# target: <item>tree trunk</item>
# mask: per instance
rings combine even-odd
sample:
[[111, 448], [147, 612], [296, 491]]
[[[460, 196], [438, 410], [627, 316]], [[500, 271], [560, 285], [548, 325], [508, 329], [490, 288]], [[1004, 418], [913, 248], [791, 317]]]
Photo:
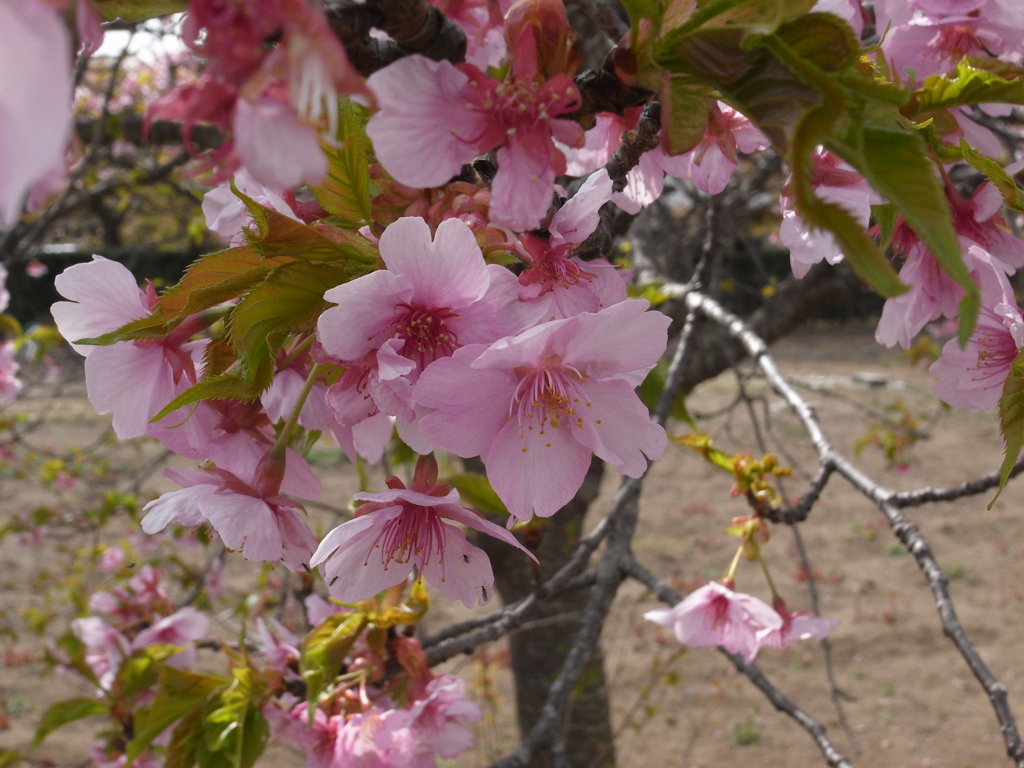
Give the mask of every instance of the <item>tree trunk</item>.
[[[520, 731], [524, 737], [538, 720], [552, 682], [559, 672], [575, 637], [581, 615], [590, 595], [590, 589], [579, 589], [542, 602], [530, 622], [510, 636], [511, 662], [515, 683], [517, 708]], [[534, 520], [531, 546], [541, 563], [539, 567], [522, 557], [522, 553], [500, 544], [486, 548], [494, 566], [496, 589], [506, 604], [530, 594], [538, 583], [546, 579], [565, 564], [578, 543], [585, 514], [597, 495], [604, 468], [603, 462], [594, 457], [584, 483], [574, 499], [552, 518]], [[571, 768], [612, 768], [616, 763], [603, 657], [598, 649], [583, 675], [565, 716], [563, 735]], [[536, 756], [536, 768], [550, 768], [553, 764], [549, 754], [541, 753]]]

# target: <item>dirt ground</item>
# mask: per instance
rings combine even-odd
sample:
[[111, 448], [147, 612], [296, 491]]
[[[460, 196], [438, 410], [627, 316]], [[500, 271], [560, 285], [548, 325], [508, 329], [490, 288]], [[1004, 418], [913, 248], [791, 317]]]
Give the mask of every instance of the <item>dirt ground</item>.
[[[801, 532], [810, 557], [823, 615], [841, 620], [830, 641], [837, 697], [849, 726], [845, 733], [830, 693], [822, 647], [810, 644], [761, 653], [756, 660], [771, 681], [826, 727], [837, 748], [861, 768], [992, 768], [1010, 765], [990, 704], [950, 641], [944, 636], [925, 580], [872, 504], [838, 478], [831, 481]], [[682, 650], [669, 632], [641, 619], [657, 602], [642, 588], [632, 583], [623, 588], [603, 635], [617, 733], [617, 765], [623, 768], [714, 768], [733, 765], [787, 767], [823, 765], [820, 752], [805, 732], [781, 715], [715, 649]], [[781, 366], [816, 409], [832, 442], [849, 457], [879, 419], [912, 416], [921, 435], [904, 458], [907, 466], [892, 470], [878, 447], [868, 445], [854, 462], [883, 486], [899, 490], [955, 484], [999, 467], [1001, 446], [993, 413], [944, 412], [936, 406], [927, 372], [875, 344], [867, 328], [802, 331], [773, 350]], [[1024, 484], [1018, 479], [988, 511], [992, 494], [910, 510], [945, 570], [960, 619], [987, 664], [1008, 689], [1010, 706], [1024, 713]], [[737, 542], [723, 533], [732, 517], [748, 512], [743, 500], [730, 497], [731, 479], [682, 446], [672, 444], [647, 481], [634, 550], [647, 567], [684, 593], [723, 575]], [[36, 662], [40, 642], [24, 631], [23, 611], [40, 605], [48, 571], [80, 552], [86, 542], [62, 534], [31, 545], [21, 537], [7, 536], [0, 549], [0, 749], [25, 746], [42, 711], [55, 699], [87, 692], [67, 675], [41, 676]], [[498, 643], [447, 665], [466, 679], [485, 716], [477, 727], [477, 746], [456, 764], [467, 768], [485, 765], [515, 746], [515, 716], [504, 647]], [[814, 456], [797, 423], [758, 378], [745, 381], [765, 440], [794, 471], [783, 492], [798, 497], [815, 469]], [[758, 451], [746, 406], [728, 407], [736, 401], [737, 377], [730, 372], [703, 386], [688, 401], [688, 408], [721, 449]], [[809, 609], [807, 573], [798, 556], [792, 531], [779, 526], [764, 550], [773, 578], [792, 609]], [[86, 444], [102, 431], [103, 422], [90, 416], [74, 385], [34, 439], [39, 444]], [[58, 765], [82, 765], [88, 728], [77, 725], [51, 735], [38, 755]], [[0, 515], [9, 517], [39, 502], [9, 474], [0, 479]], [[742, 565], [737, 588], [769, 600], [764, 578], [754, 563]], [[343, 500], [357, 487], [353, 472], [333, 470], [326, 497]], [[439, 598], [424, 628], [429, 632], [467, 613]], [[300, 757], [277, 750], [262, 765], [302, 765]], [[253, 571], [233, 562], [231, 583], [243, 590]], [[593, 520], [606, 506], [618, 479], [610, 476]], [[53, 627], [75, 615], [71, 605], [56, 611]], [[231, 629], [232, 617], [217, 617], [215, 623]], [[168, 487], [155, 479], [145, 487], [160, 491]]]

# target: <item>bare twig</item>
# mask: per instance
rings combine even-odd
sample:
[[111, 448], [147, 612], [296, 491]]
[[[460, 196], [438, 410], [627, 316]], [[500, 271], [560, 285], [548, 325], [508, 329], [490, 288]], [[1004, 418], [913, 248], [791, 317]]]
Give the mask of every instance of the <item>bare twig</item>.
[[765, 344], [738, 318], [712, 299], [695, 291], [684, 296], [688, 306], [718, 323], [740, 342], [762, 371], [775, 391], [786, 401], [797, 416], [818, 454], [821, 467], [831, 467], [878, 507], [889, 522], [894, 534], [912, 555], [928, 581], [944, 632], [950, 638], [985, 691], [994, 709], [1008, 754], [1019, 768], [1024, 768], [1024, 747], [1013, 714], [1008, 705], [1006, 688], [995, 677], [981, 658], [957, 617], [947, 586], [947, 580], [923, 534], [902, 512], [895, 493], [877, 484], [838, 452], [825, 435], [811, 406], [802, 399], [782, 375], [769, 355]]

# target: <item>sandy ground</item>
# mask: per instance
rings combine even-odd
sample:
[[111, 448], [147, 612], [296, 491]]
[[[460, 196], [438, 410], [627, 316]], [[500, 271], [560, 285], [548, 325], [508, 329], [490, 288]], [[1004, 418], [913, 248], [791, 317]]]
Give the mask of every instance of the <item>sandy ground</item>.
[[[823, 615], [842, 620], [831, 641], [834, 676], [849, 730], [844, 732], [830, 693], [822, 648], [807, 644], [759, 655], [758, 662], [770, 679], [799, 705], [823, 722], [838, 749], [863, 768], [984, 768], [1009, 765], [991, 706], [952, 644], [944, 637], [929, 590], [914, 561], [895, 540], [881, 514], [840, 479], [834, 479], [801, 531], [812, 562]], [[787, 767], [823, 765], [818, 749], [804, 731], [776, 712], [714, 649], [682, 650], [668, 632], [641, 619], [657, 603], [635, 583], [623, 588], [602, 638], [608, 662], [621, 768], [692, 768], [734, 765]], [[849, 457], [880, 415], [898, 419], [900, 402], [926, 435], [910, 447], [907, 469], [892, 472], [878, 448], [868, 446], [854, 461], [882, 485], [899, 490], [956, 483], [998, 468], [1001, 448], [993, 413], [939, 412], [926, 371], [875, 345], [868, 330], [819, 329], [802, 333], [777, 347], [777, 360], [815, 406], [833, 443]], [[958, 615], [988, 665], [1008, 689], [1010, 705], [1024, 712], [1024, 558], [1024, 486], [1018, 479], [988, 511], [991, 495], [910, 510], [948, 575]], [[39, 640], [26, 631], [25, 609], [50, 611], [49, 631], [59, 631], [74, 614], [73, 605], [45, 599], [55, 573], [68, 573], [87, 546], [105, 543], [98, 533], [63, 527], [32, 546], [21, 537], [7, 535], [0, 548], [0, 749], [24, 746], [41, 714], [54, 699], [88, 692], [68, 675], [40, 677]], [[685, 592], [723, 574], [737, 541], [723, 533], [732, 517], [748, 512], [743, 500], [730, 497], [731, 479], [682, 446], [672, 445], [647, 482], [634, 551], [651, 570]], [[516, 731], [506, 655], [500, 642], [447, 665], [466, 678], [485, 715], [477, 729], [477, 747], [457, 764], [480, 767], [515, 745]], [[815, 468], [813, 454], [795, 419], [777, 404], [763, 380], [747, 381], [765, 440], [794, 470], [783, 491], [798, 496]], [[728, 373], [700, 388], [687, 405], [721, 449], [758, 451], [745, 406], [727, 408], [736, 399], [737, 378]], [[35, 448], [90, 444], [103, 430], [73, 385], [31, 440]], [[789, 530], [780, 526], [764, 549], [772, 575], [792, 609], [810, 608], [806, 575]], [[44, 494], [19, 481], [10, 464], [0, 479], [0, 516], [24, 514], [35, 505], [70, 503], [73, 493]], [[50, 737], [38, 755], [59, 765], [82, 765], [88, 728], [75, 725]], [[326, 497], [341, 506], [357, 484], [350, 470], [332, 470]], [[745, 564], [737, 587], [768, 600], [764, 579], [754, 564]], [[466, 613], [440, 598], [428, 618], [428, 632]], [[249, 590], [254, 572], [236, 561], [228, 581], [235, 589]], [[112, 488], [132, 481], [117, 474], [129, 456], [115, 454], [108, 470]], [[300, 758], [277, 751], [263, 765], [302, 765]], [[593, 512], [600, 514], [617, 483], [613, 476]], [[113, 524], [102, 536], [125, 537], [130, 532]], [[221, 628], [233, 628], [233, 617], [219, 617]], [[144, 486], [158, 491], [167, 487], [154, 479]]]

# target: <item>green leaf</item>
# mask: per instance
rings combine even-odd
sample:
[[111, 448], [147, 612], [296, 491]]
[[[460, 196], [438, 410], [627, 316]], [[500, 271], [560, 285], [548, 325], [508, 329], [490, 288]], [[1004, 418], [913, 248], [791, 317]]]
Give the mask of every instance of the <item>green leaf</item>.
[[219, 700], [207, 715], [203, 727], [203, 736], [197, 744], [196, 761], [201, 768], [250, 768], [266, 748], [269, 737], [269, 726], [259, 709], [267, 697], [265, 680], [250, 667], [237, 667], [232, 670], [233, 679], [230, 685], [220, 692]]
[[347, 280], [348, 273], [344, 265], [294, 261], [272, 270], [262, 283], [245, 294], [232, 310], [229, 319], [228, 335], [238, 363], [223, 373], [202, 379], [166, 405], [151, 421], [157, 421], [177, 409], [204, 399], [223, 398], [249, 400], [257, 398], [272, 382], [277, 350], [290, 334], [315, 332], [317, 318], [329, 305], [323, 298], [324, 291]]
[[[335, 238], [327, 236], [326, 230], [334, 229], [324, 225], [318, 229], [262, 205], [240, 192], [232, 184], [232, 191], [246, 206], [253, 218], [255, 229], [246, 230], [246, 238], [249, 246], [264, 258], [285, 257], [323, 262], [350, 261], [371, 268], [375, 259], [367, 256], [367, 251], [373, 250], [368, 241], [353, 233], [344, 236], [339, 230]], [[366, 243], [366, 247], [354, 247], [353, 242], [357, 237]]]
[[[660, 0], [622, 0], [622, 7], [628, 12], [634, 36], [641, 20], [646, 19], [657, 21], [661, 19], [664, 13]], [[694, 6], [693, 0], [682, 0], [682, 4], [689, 10]]]
[[871, 214], [878, 226], [880, 246], [882, 250], [886, 250], [892, 242], [898, 218], [898, 211], [894, 205], [889, 203], [885, 204], [871, 205]]
[[[964, 263], [956, 232], [951, 221], [948, 203], [922, 138], [916, 134], [905, 131], [868, 127], [862, 133], [861, 150], [855, 164], [874, 188], [897, 207], [906, 221], [924, 242], [942, 269], [965, 288], [966, 294], [959, 308], [959, 337], [961, 345], [966, 343], [974, 329], [980, 307], [980, 294]], [[837, 151], [849, 162], [850, 158], [837, 146]]]
[[110, 344], [120, 341], [163, 337], [190, 315], [210, 308], [237, 297], [241, 292], [263, 280], [271, 269], [294, 260], [286, 257], [265, 259], [248, 246], [240, 246], [207, 255], [190, 265], [182, 279], [159, 297], [157, 309], [152, 315], [133, 321], [110, 333], [82, 342], [93, 344]]
[[990, 510], [995, 503], [1009, 479], [1009, 474], [1015, 465], [1024, 445], [1024, 349], [1020, 349], [1012, 363], [999, 403], [1000, 429], [1004, 442], [1004, 457], [1000, 469], [1000, 483], [996, 495], [988, 506]]
[[[647, 375], [636, 392], [647, 409], [653, 412], [657, 405], [664, 389], [669, 363], [667, 359], [662, 358]], [[688, 412], [685, 403], [685, 393], [680, 391], [673, 402], [670, 415], [673, 418], [684, 422], [697, 432], [697, 426]]]
[[662, 107], [661, 119], [667, 138], [667, 146], [662, 148], [670, 155], [677, 155], [688, 151], [698, 144], [703, 137], [707, 129], [709, 109], [707, 95], [696, 91], [681, 78], [666, 78], [659, 95]]
[[903, 113], [909, 117], [937, 110], [986, 103], [1024, 104], [1024, 68], [992, 58], [963, 58], [954, 72], [943, 76], [934, 75], [926, 79], [919, 90], [915, 91], [912, 99]]
[[315, 707], [323, 690], [340, 674], [342, 665], [353, 645], [367, 624], [367, 616], [363, 613], [337, 613], [329, 616], [307, 635], [303, 642], [299, 662], [299, 671], [307, 686], [307, 700], [310, 704], [309, 711], [310, 724], [312, 724]]
[[691, 34], [712, 29], [730, 27], [749, 33], [767, 34], [773, 32], [786, 21], [809, 12], [817, 0], [712, 0], [702, 5], [701, 9], [680, 24], [663, 26], [660, 47], [669, 48]]
[[65, 724], [91, 716], [109, 714], [110, 706], [107, 702], [94, 698], [78, 697], [57, 702], [46, 710], [39, 723], [33, 741], [33, 747], [37, 746], [52, 732]]
[[164, 756], [163, 768], [191, 768], [195, 765], [198, 747], [203, 733], [204, 711], [198, 707], [184, 714], [174, 728]]
[[1017, 185], [1013, 178], [1003, 168], [999, 163], [973, 149], [965, 140], [961, 138], [960, 148], [964, 160], [984, 174], [989, 181], [999, 190], [1006, 205], [1013, 210], [1024, 211], [1024, 193]]
[[493, 489], [485, 476], [477, 473], [467, 472], [444, 477], [443, 481], [457, 490], [464, 504], [487, 514], [496, 515], [507, 517], [509, 513], [506, 507]]
[[127, 22], [143, 21], [151, 18], [184, 12], [188, 9], [188, 0], [93, 0], [93, 4], [101, 18], [105, 21], [112, 21], [120, 18]]
[[337, 143], [333, 145], [324, 143], [320, 146], [328, 159], [328, 172], [324, 183], [310, 188], [325, 210], [340, 219], [344, 226], [356, 228], [371, 221], [369, 181], [369, 155], [371, 148], [365, 133], [365, 119], [350, 100], [342, 98], [339, 102]]
[[222, 677], [208, 676], [163, 665], [158, 670], [158, 687], [156, 695], [152, 702], [136, 710], [134, 718], [134, 738], [127, 744], [126, 753], [129, 761], [133, 761], [162, 733], [173, 723], [193, 711], [202, 708], [215, 693], [226, 688], [229, 681]]
[[263, 283], [245, 294], [232, 312], [229, 321], [229, 336], [243, 369], [257, 368], [269, 357], [272, 365], [276, 348], [285, 337], [292, 333], [310, 333], [315, 331], [318, 318], [330, 306], [323, 297], [325, 291], [342, 283], [347, 279], [347, 272], [341, 265], [295, 262], [278, 268], [271, 272]]

